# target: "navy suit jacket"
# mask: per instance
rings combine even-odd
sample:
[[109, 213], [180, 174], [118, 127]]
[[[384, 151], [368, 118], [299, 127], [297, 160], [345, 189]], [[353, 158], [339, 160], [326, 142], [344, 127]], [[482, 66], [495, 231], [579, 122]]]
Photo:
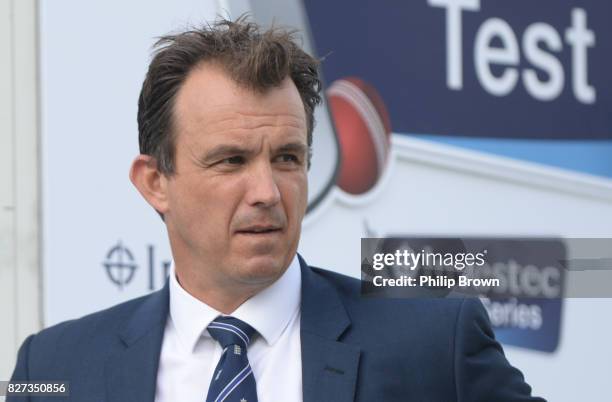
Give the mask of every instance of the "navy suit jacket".
[[[378, 299], [360, 297], [360, 281], [331, 272], [310, 267], [300, 258], [302, 275], [301, 327], [303, 398], [305, 402], [385, 401], [543, 401], [530, 396], [531, 390], [520, 372], [508, 363], [499, 344], [494, 338], [485, 310], [478, 299]], [[161, 290], [89, 316], [55, 325], [27, 338], [21, 347], [12, 380], [69, 380], [71, 401], [116, 402], [154, 401], [158, 365], [164, 330], [169, 308], [169, 290], [167, 285]], [[6, 401], [37, 400], [61, 401], [65, 399], [54, 397], [18, 398], [10, 396]]]

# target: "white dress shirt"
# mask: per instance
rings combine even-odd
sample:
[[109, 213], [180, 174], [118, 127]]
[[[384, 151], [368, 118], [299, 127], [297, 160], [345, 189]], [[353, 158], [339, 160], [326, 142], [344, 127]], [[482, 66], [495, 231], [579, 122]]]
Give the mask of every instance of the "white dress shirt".
[[[285, 273], [274, 283], [242, 304], [230, 315], [251, 325], [257, 332], [248, 348], [247, 355], [255, 377], [259, 402], [285, 402], [302, 401], [302, 375], [300, 329], [300, 308], [301, 276], [299, 262], [296, 255]], [[170, 274], [169, 293], [169, 314], [162, 344], [156, 388], [155, 402], [205, 402], [212, 376], [222, 353], [222, 348], [210, 335], [206, 328], [218, 316], [223, 314], [197, 299], [180, 286], [172, 269]]]

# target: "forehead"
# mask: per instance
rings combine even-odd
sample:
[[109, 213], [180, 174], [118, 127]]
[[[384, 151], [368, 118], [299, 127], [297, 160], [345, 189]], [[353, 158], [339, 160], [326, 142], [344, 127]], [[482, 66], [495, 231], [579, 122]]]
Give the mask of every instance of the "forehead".
[[239, 85], [220, 67], [206, 63], [199, 66], [190, 72], [177, 95], [174, 107], [174, 124], [180, 136], [183, 132], [188, 135], [210, 133], [235, 129], [254, 129], [267, 126], [303, 131], [305, 137], [306, 127], [306, 119], [304, 107], [298, 91], [292, 80], [288, 77], [277, 87], [272, 88], [262, 93], [245, 88]]

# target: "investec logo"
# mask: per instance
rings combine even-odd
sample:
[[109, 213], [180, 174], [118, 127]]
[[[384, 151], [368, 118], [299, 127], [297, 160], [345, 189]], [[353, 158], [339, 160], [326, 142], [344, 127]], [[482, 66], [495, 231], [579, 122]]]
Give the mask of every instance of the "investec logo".
[[[116, 286], [120, 290], [131, 284], [140, 267], [131, 249], [119, 241], [109, 249], [102, 263], [108, 278], [110, 282]], [[155, 290], [159, 284], [163, 284], [168, 274], [171, 264], [171, 260], [162, 260], [159, 266], [156, 265], [155, 258], [155, 246], [147, 244], [146, 249], [147, 257], [145, 267], [147, 268], [145, 272], [147, 276], [148, 290]], [[161, 282], [158, 283], [156, 279], [159, 275]]]
[[[379, 239], [362, 239], [362, 290], [367, 296], [396, 297], [417, 297], [480, 296], [489, 315], [498, 340], [504, 343], [550, 353], [554, 352], [559, 344], [563, 298], [565, 292], [566, 270], [562, 262], [567, 261], [566, 244], [559, 238], [423, 238], [394, 235]], [[462, 285], [461, 277], [465, 277], [467, 286]]]

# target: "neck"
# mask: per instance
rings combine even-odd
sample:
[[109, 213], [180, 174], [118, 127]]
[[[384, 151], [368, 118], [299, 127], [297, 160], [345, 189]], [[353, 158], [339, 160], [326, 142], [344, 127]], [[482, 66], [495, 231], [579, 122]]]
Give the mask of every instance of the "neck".
[[192, 275], [175, 267], [175, 272], [178, 283], [184, 290], [197, 299], [218, 311], [224, 314], [228, 315], [232, 313], [242, 304], [265, 288], [268, 284], [229, 284], [225, 286], [221, 285], [212, 286]]

